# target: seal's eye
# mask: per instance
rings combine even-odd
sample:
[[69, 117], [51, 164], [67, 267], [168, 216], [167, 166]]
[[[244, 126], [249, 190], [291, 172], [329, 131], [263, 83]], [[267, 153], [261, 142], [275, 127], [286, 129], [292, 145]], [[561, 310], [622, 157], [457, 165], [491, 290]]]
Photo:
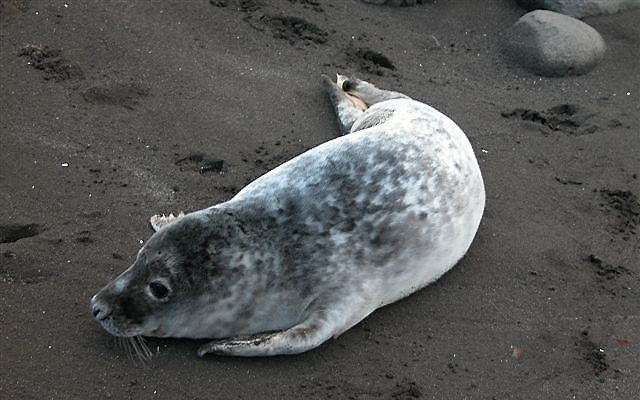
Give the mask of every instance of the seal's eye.
[[162, 300], [166, 299], [169, 293], [169, 289], [163, 284], [159, 282], [155, 281], [149, 284], [149, 290], [152, 296], [159, 300]]

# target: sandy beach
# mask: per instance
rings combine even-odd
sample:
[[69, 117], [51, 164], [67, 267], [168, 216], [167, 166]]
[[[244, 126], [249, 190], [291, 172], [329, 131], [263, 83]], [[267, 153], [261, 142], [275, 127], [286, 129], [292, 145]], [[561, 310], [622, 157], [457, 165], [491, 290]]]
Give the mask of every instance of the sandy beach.
[[[640, 87], [640, 10], [582, 19], [602, 35], [607, 47], [603, 61], [584, 76], [542, 78], [510, 62], [500, 50], [501, 34], [526, 12], [513, 1], [437, 0], [410, 7], [375, 6], [355, 0], [97, 1], [0, 0], [0, 394], [5, 399], [634, 399], [640, 390]], [[227, 200], [254, 179], [299, 154], [339, 135], [337, 122], [320, 76], [337, 72], [357, 76], [384, 88], [400, 91], [445, 113], [465, 131], [475, 150], [486, 184], [487, 207], [477, 236], [465, 259], [436, 283], [403, 300], [380, 309], [336, 339], [302, 355], [254, 359], [196, 356], [196, 348], [205, 341], [148, 338], [154, 356], [146, 366], [132, 358], [91, 318], [89, 298], [132, 263], [141, 245], [152, 233], [147, 220], [153, 214], [197, 210]]]

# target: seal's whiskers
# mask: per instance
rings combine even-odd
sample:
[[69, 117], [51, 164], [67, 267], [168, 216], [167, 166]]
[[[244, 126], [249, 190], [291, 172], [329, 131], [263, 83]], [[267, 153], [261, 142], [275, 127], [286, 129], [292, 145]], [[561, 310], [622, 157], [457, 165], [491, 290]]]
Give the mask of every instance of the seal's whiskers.
[[116, 337], [116, 343], [119, 349], [126, 352], [129, 358], [132, 360], [136, 359], [144, 364], [152, 358], [153, 354], [149, 348], [147, 344], [145, 339], [141, 336], [134, 336], [132, 337]]
[[148, 361], [152, 358], [153, 354], [149, 348], [147, 344], [145, 339], [141, 336], [135, 336], [130, 338], [129, 342], [137, 357], [143, 363]]

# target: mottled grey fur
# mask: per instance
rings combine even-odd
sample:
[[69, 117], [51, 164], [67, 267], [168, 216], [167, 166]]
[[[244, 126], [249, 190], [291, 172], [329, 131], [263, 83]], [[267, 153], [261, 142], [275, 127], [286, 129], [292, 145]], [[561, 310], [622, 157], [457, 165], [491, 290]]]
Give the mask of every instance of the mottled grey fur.
[[[383, 91], [368, 83], [352, 79], [341, 88], [326, 80], [340, 123], [350, 134], [323, 144], [295, 158], [252, 182], [229, 201], [176, 219], [162, 227], [146, 242], [133, 265], [92, 299], [93, 315], [109, 333], [122, 336], [137, 335], [220, 339], [203, 346], [198, 352], [248, 356], [298, 353], [312, 348], [350, 328], [377, 308], [408, 295], [441, 276], [463, 256], [475, 235], [484, 207], [484, 188], [478, 165], [467, 138], [453, 122], [434, 109], [398, 93]], [[361, 99], [370, 107], [364, 112], [353, 108], [343, 90]], [[168, 289], [167, 297], [158, 299], [149, 288], [152, 281]]]

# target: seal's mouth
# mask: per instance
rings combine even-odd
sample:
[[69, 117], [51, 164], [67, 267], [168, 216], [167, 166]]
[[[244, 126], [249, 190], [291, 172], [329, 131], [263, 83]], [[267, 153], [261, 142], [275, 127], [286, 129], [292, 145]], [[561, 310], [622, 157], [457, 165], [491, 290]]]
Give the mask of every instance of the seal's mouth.
[[[116, 338], [116, 342], [121, 349], [127, 352], [130, 358], [136, 358], [143, 364], [147, 362], [153, 357], [153, 353], [149, 348], [143, 335], [143, 329], [139, 327], [131, 327], [123, 329], [116, 324], [111, 314], [105, 315], [95, 312], [95, 308], [92, 303], [92, 313], [96, 322], [98, 322], [102, 328]], [[157, 331], [158, 327], [152, 330], [152, 332]]]
[[98, 300], [98, 296], [94, 296], [91, 301], [90, 310], [94, 320], [106, 331], [110, 334], [117, 337], [132, 337], [142, 335], [145, 333], [143, 328], [140, 326], [135, 326], [127, 323], [126, 319], [119, 318], [115, 318], [114, 308], [105, 302]]
[[115, 324], [113, 318], [109, 317], [102, 320], [96, 320], [105, 331], [114, 336], [119, 337], [133, 337], [143, 335], [144, 333], [143, 329], [138, 327], [130, 327], [124, 328]]

